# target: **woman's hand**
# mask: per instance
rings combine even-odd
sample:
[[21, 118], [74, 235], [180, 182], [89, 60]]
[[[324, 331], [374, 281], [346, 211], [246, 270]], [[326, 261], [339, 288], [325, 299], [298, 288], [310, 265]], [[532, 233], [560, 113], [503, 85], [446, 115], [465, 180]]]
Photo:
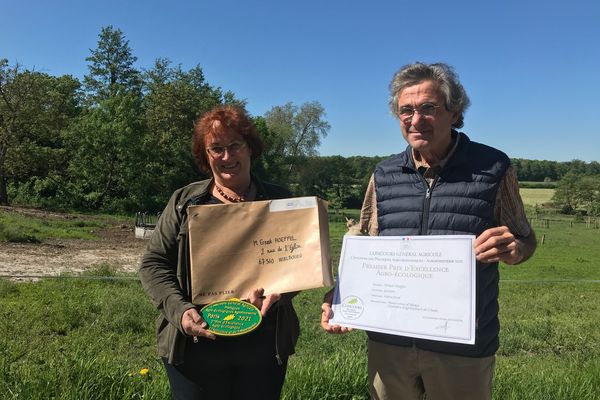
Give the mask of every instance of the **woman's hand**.
[[333, 299], [333, 290], [326, 293], [322, 307], [321, 325], [322, 329], [329, 333], [334, 334], [341, 334], [346, 333], [352, 331], [352, 328], [345, 327], [335, 324], [330, 324], [329, 322], [332, 316], [332, 311], [331, 306]]
[[258, 288], [252, 290], [248, 295], [248, 301], [255, 306], [261, 311], [261, 315], [264, 317], [272, 304], [279, 300], [282, 296], [278, 293], [274, 293], [264, 296], [264, 288]]
[[181, 325], [186, 335], [195, 337], [202, 337], [213, 340], [217, 338], [215, 335], [207, 330], [208, 326], [207, 322], [205, 321], [195, 308], [190, 308], [183, 313], [181, 321]]

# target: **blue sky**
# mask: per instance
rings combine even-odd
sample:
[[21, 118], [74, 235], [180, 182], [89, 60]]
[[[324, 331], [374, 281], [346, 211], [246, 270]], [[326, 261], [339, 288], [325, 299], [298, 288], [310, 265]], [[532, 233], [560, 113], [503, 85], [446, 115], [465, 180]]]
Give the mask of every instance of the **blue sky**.
[[101, 27], [111, 25], [122, 30], [138, 60], [138, 68], [150, 68], [157, 57], [165, 57], [187, 69], [200, 64], [209, 83], [234, 92], [239, 97], [247, 100], [249, 113], [261, 116], [273, 106], [317, 100], [324, 106], [331, 129], [318, 151], [323, 155], [390, 155], [406, 148], [398, 124], [388, 111], [388, 83], [400, 66], [416, 61], [449, 63], [454, 66], [473, 103], [466, 114], [464, 130], [472, 139], [497, 147], [513, 158], [564, 161], [575, 160], [600, 161], [600, 45], [600, 2], [593, 0], [562, 2], [551, 0], [479, 1], [381, 1], [301, 0], [238, 1], [176, 0], [169, 1], [83, 0], [0, 0], [0, 57], [56, 76], [68, 73], [81, 79], [88, 71], [85, 59], [96, 46]]

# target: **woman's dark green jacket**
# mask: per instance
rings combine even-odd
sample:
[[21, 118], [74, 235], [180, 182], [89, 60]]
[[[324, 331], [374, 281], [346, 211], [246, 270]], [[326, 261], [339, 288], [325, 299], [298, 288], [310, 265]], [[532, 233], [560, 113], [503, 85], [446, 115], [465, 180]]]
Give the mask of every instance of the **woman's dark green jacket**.
[[[187, 309], [194, 307], [190, 299], [189, 259], [187, 207], [207, 194], [213, 179], [208, 179], [188, 185], [175, 191], [159, 219], [141, 262], [139, 274], [144, 289], [160, 312], [157, 322], [158, 355], [167, 359], [169, 363], [177, 365], [184, 362], [186, 341], [188, 342], [181, 326], [181, 317]], [[294, 349], [299, 333], [299, 322], [291, 301], [294, 294], [284, 294], [280, 300], [274, 305], [277, 319], [276, 350], [278, 360], [284, 359], [294, 353]], [[287, 198], [291, 197], [291, 193], [282, 187], [263, 182], [253, 177], [253, 181], [258, 187], [256, 200]], [[211, 226], [206, 226], [206, 235], [209, 240], [223, 240], [211, 236]]]

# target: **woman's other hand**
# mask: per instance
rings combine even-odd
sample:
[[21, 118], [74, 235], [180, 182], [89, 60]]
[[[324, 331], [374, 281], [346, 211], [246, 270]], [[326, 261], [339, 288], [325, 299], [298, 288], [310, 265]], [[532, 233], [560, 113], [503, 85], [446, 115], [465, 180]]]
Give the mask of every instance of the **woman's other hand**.
[[271, 306], [282, 297], [279, 293], [274, 293], [264, 296], [264, 288], [258, 288], [252, 290], [248, 295], [248, 301], [255, 306], [261, 311], [261, 315], [264, 317]]
[[352, 328], [345, 327], [335, 324], [330, 324], [329, 322], [332, 316], [332, 310], [331, 306], [333, 301], [333, 290], [330, 290], [325, 296], [322, 305], [321, 325], [322, 329], [329, 333], [334, 334], [341, 334], [346, 333], [352, 331]]
[[217, 338], [215, 335], [207, 330], [208, 326], [207, 322], [205, 321], [195, 308], [190, 308], [183, 313], [181, 323], [182, 328], [188, 336], [198, 337], [202, 337], [213, 340]]

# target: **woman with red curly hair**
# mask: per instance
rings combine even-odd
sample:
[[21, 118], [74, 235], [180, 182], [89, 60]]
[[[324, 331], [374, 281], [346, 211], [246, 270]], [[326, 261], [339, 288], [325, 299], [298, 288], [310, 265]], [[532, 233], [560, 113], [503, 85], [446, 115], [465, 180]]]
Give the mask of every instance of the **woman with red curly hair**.
[[[298, 319], [291, 301], [293, 294], [270, 294], [265, 297], [263, 288], [257, 288], [248, 294], [247, 300], [259, 308], [264, 320], [255, 331], [241, 336], [229, 337], [217, 337], [207, 330], [207, 325], [191, 300], [189, 289], [189, 252], [187, 222], [187, 208], [192, 205], [231, 203], [292, 197], [291, 193], [282, 187], [262, 181], [251, 174], [251, 162], [262, 154], [263, 144], [255, 129], [253, 122], [243, 109], [231, 106], [219, 106], [208, 112], [196, 121], [192, 141], [192, 152], [197, 165], [202, 171], [211, 174], [211, 178], [191, 184], [175, 191], [160, 218], [143, 257], [139, 273], [145, 290], [160, 312], [158, 323], [158, 351], [165, 365], [174, 399], [278, 399], [284, 382], [288, 357], [292, 354], [299, 334]], [[211, 226], [206, 226], [206, 240], [224, 240], [211, 236]]]

